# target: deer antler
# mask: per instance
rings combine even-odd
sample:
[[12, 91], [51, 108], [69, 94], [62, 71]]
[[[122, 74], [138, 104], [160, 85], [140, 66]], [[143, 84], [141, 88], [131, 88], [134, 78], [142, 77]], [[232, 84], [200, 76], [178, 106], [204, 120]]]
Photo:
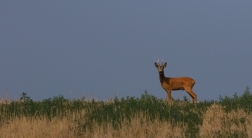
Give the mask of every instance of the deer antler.
[[159, 63], [159, 58], [157, 61], [158, 65]]

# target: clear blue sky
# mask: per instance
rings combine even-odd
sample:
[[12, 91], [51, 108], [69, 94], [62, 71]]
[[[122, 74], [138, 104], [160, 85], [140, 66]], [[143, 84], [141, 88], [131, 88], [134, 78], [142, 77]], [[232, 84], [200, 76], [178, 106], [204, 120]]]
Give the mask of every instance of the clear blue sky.
[[[22, 92], [27, 92], [32, 99], [39, 100], [55, 96], [62, 95], [66, 98], [93, 97], [102, 100], [113, 98], [117, 93], [119, 97], [132, 96], [140, 96], [145, 90], [159, 98], [166, 98], [166, 92], [161, 88], [157, 70], [154, 65], [155, 60], [163, 58], [168, 64], [165, 70], [165, 75], [171, 77], [188, 76], [197, 80], [193, 90], [198, 96], [199, 100], [206, 100], [218, 99], [219, 95], [226, 96], [232, 96], [236, 91], [240, 96], [248, 85], [252, 88], [252, 66], [251, 62], [252, 56], [252, 1], [221, 0], [205, 1], [113, 1], [91, 1], [45, 0], [41, 1], [27, 0], [22, 1], [16, 0], [5, 0], [0, 2], [0, 91], [1, 97], [7, 93], [9, 99], [18, 99]], [[184, 91], [173, 91], [171, 95], [175, 98], [191, 97]]]

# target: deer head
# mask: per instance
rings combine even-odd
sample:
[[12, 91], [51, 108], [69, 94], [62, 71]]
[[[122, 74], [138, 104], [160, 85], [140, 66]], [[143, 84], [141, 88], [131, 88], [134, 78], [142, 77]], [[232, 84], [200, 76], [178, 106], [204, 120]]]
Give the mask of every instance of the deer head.
[[157, 68], [158, 69], [158, 73], [161, 74], [164, 72], [164, 68], [166, 67], [167, 63], [168, 62], [163, 63], [163, 60], [161, 65], [160, 66], [159, 60], [159, 58], [157, 62], [155, 62], [156, 69]]

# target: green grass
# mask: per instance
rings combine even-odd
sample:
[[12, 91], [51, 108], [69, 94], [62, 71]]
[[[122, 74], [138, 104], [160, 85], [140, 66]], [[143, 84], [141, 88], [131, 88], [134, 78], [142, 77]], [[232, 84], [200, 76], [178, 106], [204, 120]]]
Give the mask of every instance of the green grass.
[[84, 109], [85, 113], [81, 119], [77, 120], [79, 129], [82, 132], [89, 131], [93, 131], [93, 123], [95, 122], [100, 125], [108, 123], [112, 123], [114, 129], [121, 129], [122, 122], [126, 120], [130, 122], [133, 117], [139, 116], [139, 114], [144, 113], [151, 120], [158, 119], [162, 121], [168, 121], [175, 125], [178, 122], [183, 122], [191, 129], [187, 129], [186, 134], [187, 137], [196, 137], [199, 132], [199, 125], [201, 125], [203, 120], [203, 115], [209, 107], [213, 104], [219, 104], [223, 106], [226, 112], [229, 112], [233, 110], [243, 109], [247, 112], [252, 112], [252, 94], [249, 90], [249, 87], [246, 87], [243, 95], [239, 96], [235, 93], [232, 98], [227, 96], [223, 98], [221, 96], [218, 101], [202, 101], [196, 104], [191, 104], [185, 96], [183, 100], [174, 100], [172, 105], [167, 104], [167, 101], [163, 99], [159, 99], [152, 95], [147, 93], [147, 91], [144, 92], [141, 97], [131, 97], [121, 98], [115, 97], [113, 100], [105, 102], [104, 101], [86, 100], [85, 98], [72, 100], [65, 99], [63, 95], [56, 96], [52, 98], [45, 99], [41, 101], [34, 101], [26, 94], [28, 93], [23, 92], [19, 101], [11, 101], [10, 103], [4, 102], [0, 104], [0, 124], [5, 122], [12, 118], [17, 117], [47, 117], [48, 119], [57, 118], [61, 118], [65, 116], [70, 113], [73, 114], [80, 112]]

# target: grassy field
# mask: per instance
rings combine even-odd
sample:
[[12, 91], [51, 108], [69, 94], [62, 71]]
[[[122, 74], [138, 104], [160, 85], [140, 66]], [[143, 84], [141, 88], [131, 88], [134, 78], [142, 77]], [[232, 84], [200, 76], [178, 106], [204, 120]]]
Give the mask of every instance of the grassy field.
[[242, 96], [233, 95], [233, 97], [220, 97], [218, 101], [202, 101], [195, 104], [190, 103], [186, 97], [182, 100], [174, 100], [170, 106], [165, 99], [159, 99], [145, 91], [140, 98], [132, 97], [116, 98], [106, 101], [87, 100], [84, 98], [72, 100], [65, 99], [62, 95], [40, 101], [33, 101], [26, 93], [22, 93], [20, 100], [16, 101], [1, 100], [0, 105], [0, 138], [4, 138], [15, 137], [15, 138], [24, 137], [28, 138], [57, 137], [67, 138], [72, 137], [76, 138], [80, 137], [95, 138], [153, 138], [196, 137], [205, 137], [209, 138], [216, 137], [252, 137], [252, 94], [247, 86]]

